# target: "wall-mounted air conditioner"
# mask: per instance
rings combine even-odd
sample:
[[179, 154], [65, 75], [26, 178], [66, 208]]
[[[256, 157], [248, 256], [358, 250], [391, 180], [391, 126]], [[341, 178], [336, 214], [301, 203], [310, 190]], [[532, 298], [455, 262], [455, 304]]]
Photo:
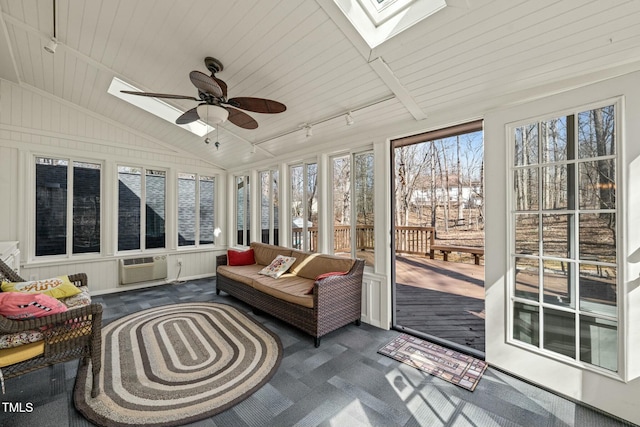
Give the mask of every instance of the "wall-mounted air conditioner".
[[129, 284], [162, 279], [167, 278], [167, 259], [166, 254], [152, 257], [143, 257], [124, 259], [120, 259], [119, 278], [120, 276], [120, 285], [125, 285]]

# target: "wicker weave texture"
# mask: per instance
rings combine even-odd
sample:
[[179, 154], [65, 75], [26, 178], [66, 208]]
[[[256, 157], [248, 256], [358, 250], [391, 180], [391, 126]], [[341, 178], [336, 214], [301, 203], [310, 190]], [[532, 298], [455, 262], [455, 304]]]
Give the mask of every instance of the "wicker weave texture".
[[[65, 312], [28, 320], [13, 320], [0, 316], [0, 335], [38, 329], [43, 330], [44, 340], [44, 353], [39, 356], [11, 365], [2, 368], [2, 375], [6, 380], [44, 367], [78, 358], [82, 358], [85, 363], [91, 359], [93, 380], [92, 396], [96, 396], [99, 390], [98, 375], [101, 369], [101, 348], [102, 306], [96, 303], [72, 309]], [[8, 266], [0, 259], [0, 278], [12, 281], [25, 281]], [[71, 282], [77, 286], [86, 286], [88, 282], [86, 273], [68, 275]]]
[[[349, 272], [345, 275], [328, 277], [314, 283], [313, 293], [314, 307], [310, 308], [291, 303], [263, 293], [250, 286], [229, 278], [218, 272], [216, 282], [217, 292], [223, 291], [262, 311], [270, 314], [298, 328], [316, 338], [316, 345], [319, 345], [319, 338], [328, 333], [352, 322], [359, 322], [361, 317], [362, 283], [364, 267], [364, 260], [357, 259]], [[216, 272], [218, 266], [227, 264], [227, 255], [221, 255], [216, 258]]]

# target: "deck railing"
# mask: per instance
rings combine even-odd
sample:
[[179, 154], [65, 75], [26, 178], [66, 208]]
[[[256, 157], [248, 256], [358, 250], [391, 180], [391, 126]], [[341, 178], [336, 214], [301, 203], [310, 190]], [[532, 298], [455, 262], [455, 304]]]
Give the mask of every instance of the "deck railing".
[[[395, 245], [397, 253], [419, 254], [425, 256], [429, 253], [430, 248], [434, 243], [434, 227], [419, 227], [395, 226]], [[360, 225], [356, 227], [356, 233], [355, 242], [357, 251], [374, 250], [374, 229], [372, 225]], [[351, 252], [351, 226], [334, 226], [334, 252]], [[318, 227], [307, 227], [307, 236], [310, 246], [310, 250], [314, 252], [317, 250]], [[302, 244], [303, 236], [303, 228], [292, 228], [293, 247], [300, 248]]]
[[395, 249], [396, 253], [401, 253], [416, 254], [424, 256], [429, 255], [430, 248], [434, 243], [435, 235], [435, 231], [433, 227], [395, 226]]

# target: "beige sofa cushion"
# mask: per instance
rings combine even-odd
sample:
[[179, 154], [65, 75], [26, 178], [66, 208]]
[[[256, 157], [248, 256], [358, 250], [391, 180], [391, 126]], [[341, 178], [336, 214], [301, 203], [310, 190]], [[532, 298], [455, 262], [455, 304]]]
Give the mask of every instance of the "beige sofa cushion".
[[282, 300], [309, 308], [313, 308], [313, 296], [307, 293], [314, 285], [314, 280], [298, 277], [290, 273], [287, 273], [277, 279], [266, 276], [260, 276], [253, 280], [253, 287], [257, 290]]
[[[296, 261], [291, 267], [290, 272], [300, 277], [313, 280], [319, 275], [330, 272], [348, 272], [354, 264], [354, 260], [349, 258], [343, 258], [325, 254], [309, 253], [305, 253], [297, 251], [293, 251], [291, 256], [296, 257]], [[301, 258], [299, 262], [298, 257]]]
[[314, 255], [314, 253], [306, 252], [294, 249], [292, 249], [291, 253], [291, 257], [297, 258], [288, 271], [296, 275], [300, 268], [307, 261], [305, 261], [310, 255]]
[[234, 266], [222, 265], [218, 266], [217, 270], [217, 274], [222, 275], [228, 278], [247, 285], [253, 286], [253, 282], [254, 278], [260, 277], [264, 277], [257, 273], [264, 267], [262, 265], [256, 264], [240, 266]]
[[291, 249], [286, 248], [257, 242], [251, 242], [250, 246], [254, 249], [254, 257], [257, 264], [264, 266], [268, 265], [279, 255], [287, 256], [287, 257], [291, 256]]

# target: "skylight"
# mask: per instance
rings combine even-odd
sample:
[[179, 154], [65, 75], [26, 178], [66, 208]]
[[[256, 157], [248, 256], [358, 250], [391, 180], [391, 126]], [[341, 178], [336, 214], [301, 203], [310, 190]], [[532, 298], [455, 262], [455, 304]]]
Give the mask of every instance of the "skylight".
[[446, 0], [334, 0], [334, 1], [371, 48], [375, 47], [447, 6]]
[[140, 89], [114, 77], [107, 91], [109, 93], [129, 103], [161, 118], [175, 125], [185, 129], [201, 137], [216, 129], [200, 120], [184, 125], [176, 125], [175, 120], [184, 112], [159, 99], [151, 97], [133, 95], [121, 93], [121, 90], [136, 91], [141, 91]]

